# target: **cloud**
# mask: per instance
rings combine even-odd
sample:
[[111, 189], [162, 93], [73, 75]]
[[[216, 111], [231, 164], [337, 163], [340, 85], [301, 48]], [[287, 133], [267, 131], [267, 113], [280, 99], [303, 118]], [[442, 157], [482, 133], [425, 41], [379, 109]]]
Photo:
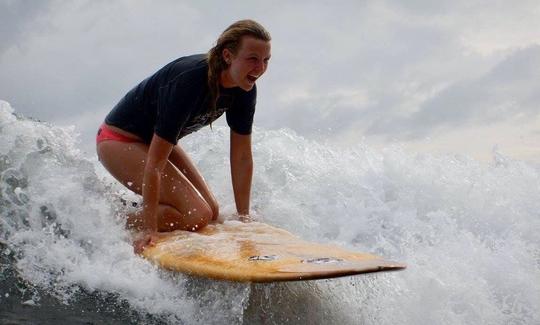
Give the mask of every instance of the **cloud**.
[[[111, 107], [137, 80], [141, 80], [162, 64], [180, 53], [186, 53], [182, 40], [191, 43], [190, 49], [201, 50], [200, 37], [194, 34], [191, 29], [200, 17], [199, 12], [184, 4], [171, 2], [166, 6], [157, 6], [149, 2], [138, 2], [133, 6], [128, 2], [93, 1], [89, 2], [55, 2], [45, 10], [40, 11], [40, 21], [18, 22], [15, 26], [23, 25], [28, 32], [12, 42], [0, 57], [0, 66], [2, 70], [0, 77], [0, 97], [11, 102], [14, 107], [24, 109], [26, 114], [49, 120], [54, 120], [107, 105]], [[24, 27], [11, 27], [16, 30]]]
[[46, 11], [50, 4], [50, 1], [42, 1], [22, 0], [18, 1], [14, 0], [2, 0], [0, 3], [0, 20], [2, 24], [0, 31], [0, 55], [6, 51], [10, 47], [15, 46], [20, 43], [20, 40], [32, 32], [31, 26], [34, 25], [39, 18], [40, 13]]
[[[538, 2], [525, 0], [515, 4], [502, 1], [458, 1], [434, 3], [426, 0], [400, 1], [343, 1], [338, 4], [325, 1], [301, 2], [280, 1], [249, 6], [243, 1], [229, 1], [225, 7], [217, 2], [161, 1], [157, 3], [145, 1], [3, 1], [0, 13], [2, 21], [0, 52], [0, 99], [8, 100], [18, 112], [53, 122], [77, 121], [81, 117], [96, 120], [77, 123], [85, 128], [99, 122], [110, 108], [135, 84], [177, 56], [207, 51], [224, 27], [238, 19], [251, 18], [258, 20], [269, 29], [273, 37], [273, 55], [268, 72], [258, 83], [259, 93], [256, 124], [266, 128], [288, 127], [305, 136], [358, 137], [366, 136], [399, 137], [412, 139], [474, 124], [497, 123], [505, 119], [527, 123], [527, 116], [534, 116], [539, 97], [537, 76], [528, 70], [538, 63], [538, 50], [534, 44], [540, 40], [540, 14]], [[85, 135], [95, 131], [80, 130]]]
[[526, 122], [535, 118], [540, 114], [540, 58], [540, 45], [535, 45], [514, 52], [484, 75], [478, 78], [458, 81], [444, 89], [422, 104], [418, 111], [405, 117], [382, 119], [373, 124], [368, 132], [374, 134], [404, 135], [410, 138], [422, 137], [432, 133], [436, 130], [468, 126], [473, 124], [482, 125], [487, 125], [502, 121]]

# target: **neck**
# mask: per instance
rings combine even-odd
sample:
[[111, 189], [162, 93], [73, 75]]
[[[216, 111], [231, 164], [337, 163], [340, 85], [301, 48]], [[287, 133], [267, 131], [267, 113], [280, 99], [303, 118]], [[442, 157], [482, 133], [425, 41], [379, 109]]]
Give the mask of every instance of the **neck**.
[[231, 88], [236, 86], [232, 79], [231, 78], [228, 72], [228, 70], [225, 70], [221, 72], [220, 77], [220, 85], [225, 88]]

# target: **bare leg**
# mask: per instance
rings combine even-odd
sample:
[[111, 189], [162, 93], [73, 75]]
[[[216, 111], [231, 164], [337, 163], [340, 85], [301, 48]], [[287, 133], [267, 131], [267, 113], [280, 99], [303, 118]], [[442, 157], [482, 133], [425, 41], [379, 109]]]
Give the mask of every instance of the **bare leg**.
[[[158, 211], [158, 231], [171, 231], [176, 229], [191, 230], [197, 230], [208, 224], [212, 217], [213, 211], [202, 195], [178, 168], [169, 161], [165, 167], [162, 174], [160, 193], [160, 205]], [[102, 164], [115, 178], [132, 191], [141, 195], [145, 163], [148, 150], [148, 146], [142, 143], [128, 143], [112, 140], [102, 141], [97, 146], [98, 156]], [[137, 223], [132, 216], [131, 222], [135, 227]]]
[[[203, 227], [198, 224], [187, 224], [178, 222], [182, 219], [182, 215], [174, 207], [164, 204], [160, 204], [158, 208], [158, 217], [159, 215], [158, 230], [160, 232], [168, 232], [180, 229], [180, 230], [184, 230], [195, 231]], [[137, 211], [127, 215], [126, 226], [130, 229], [138, 230], [139, 231], [143, 230], [144, 223], [141, 215], [140, 214], [141, 211]]]
[[195, 165], [190, 158], [179, 145], [175, 145], [170, 155], [169, 159], [186, 177], [195, 187], [201, 194], [209, 205], [213, 213], [212, 220], [216, 220], [219, 215], [219, 207], [217, 201], [203, 177], [198, 170]]

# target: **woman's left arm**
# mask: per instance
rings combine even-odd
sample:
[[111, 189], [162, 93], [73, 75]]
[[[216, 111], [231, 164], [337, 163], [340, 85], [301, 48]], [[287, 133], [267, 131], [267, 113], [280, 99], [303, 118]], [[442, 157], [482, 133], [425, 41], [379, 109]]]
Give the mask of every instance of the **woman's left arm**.
[[231, 130], [230, 141], [230, 158], [232, 182], [236, 206], [239, 215], [244, 216], [248, 216], [250, 207], [250, 195], [253, 170], [253, 165], [251, 141], [251, 135], [242, 135]]

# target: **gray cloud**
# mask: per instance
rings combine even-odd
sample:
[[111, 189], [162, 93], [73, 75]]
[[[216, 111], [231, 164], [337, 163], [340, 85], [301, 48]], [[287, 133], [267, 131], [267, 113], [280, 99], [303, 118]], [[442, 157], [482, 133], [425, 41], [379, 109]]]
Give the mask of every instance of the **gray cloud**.
[[225, 7], [216, 2], [161, 1], [157, 3], [142, 1], [117, 2], [99, 1], [78, 2], [62, 1], [4, 1], [0, 12], [2, 23], [0, 50], [0, 98], [9, 101], [18, 112], [56, 123], [75, 123], [83, 133], [93, 134], [93, 128], [126, 91], [161, 66], [178, 56], [206, 51], [225, 27], [235, 20], [250, 17], [262, 22], [273, 34], [273, 56], [268, 73], [259, 83], [257, 125], [269, 128], [289, 127], [306, 136], [353, 134], [411, 138], [477, 123], [524, 117], [534, 115], [539, 100], [538, 77], [528, 70], [538, 63], [538, 49], [531, 45], [540, 39], [540, 19], [535, 2], [504, 3], [456, 1], [433, 4], [428, 1], [387, 1], [299, 2], [281, 1], [248, 6], [242, 1], [229, 1]]
[[427, 135], [437, 130], [475, 124], [480, 125], [487, 125], [505, 120], [526, 122], [535, 118], [540, 114], [540, 52], [540, 45], [535, 45], [527, 48], [518, 50], [510, 55], [486, 74], [476, 79], [459, 81], [446, 88], [422, 104], [417, 112], [403, 118], [392, 118], [378, 121], [372, 125], [368, 132], [374, 134], [404, 135], [413, 138]]
[[46, 12], [50, 5], [50, 1], [44, 1], [22, 0], [18, 1], [4, 0], [0, 0], [0, 21], [2, 22], [0, 26], [0, 55], [10, 47], [18, 45], [25, 35], [33, 33], [32, 26], [35, 26], [39, 18], [40, 13]]

